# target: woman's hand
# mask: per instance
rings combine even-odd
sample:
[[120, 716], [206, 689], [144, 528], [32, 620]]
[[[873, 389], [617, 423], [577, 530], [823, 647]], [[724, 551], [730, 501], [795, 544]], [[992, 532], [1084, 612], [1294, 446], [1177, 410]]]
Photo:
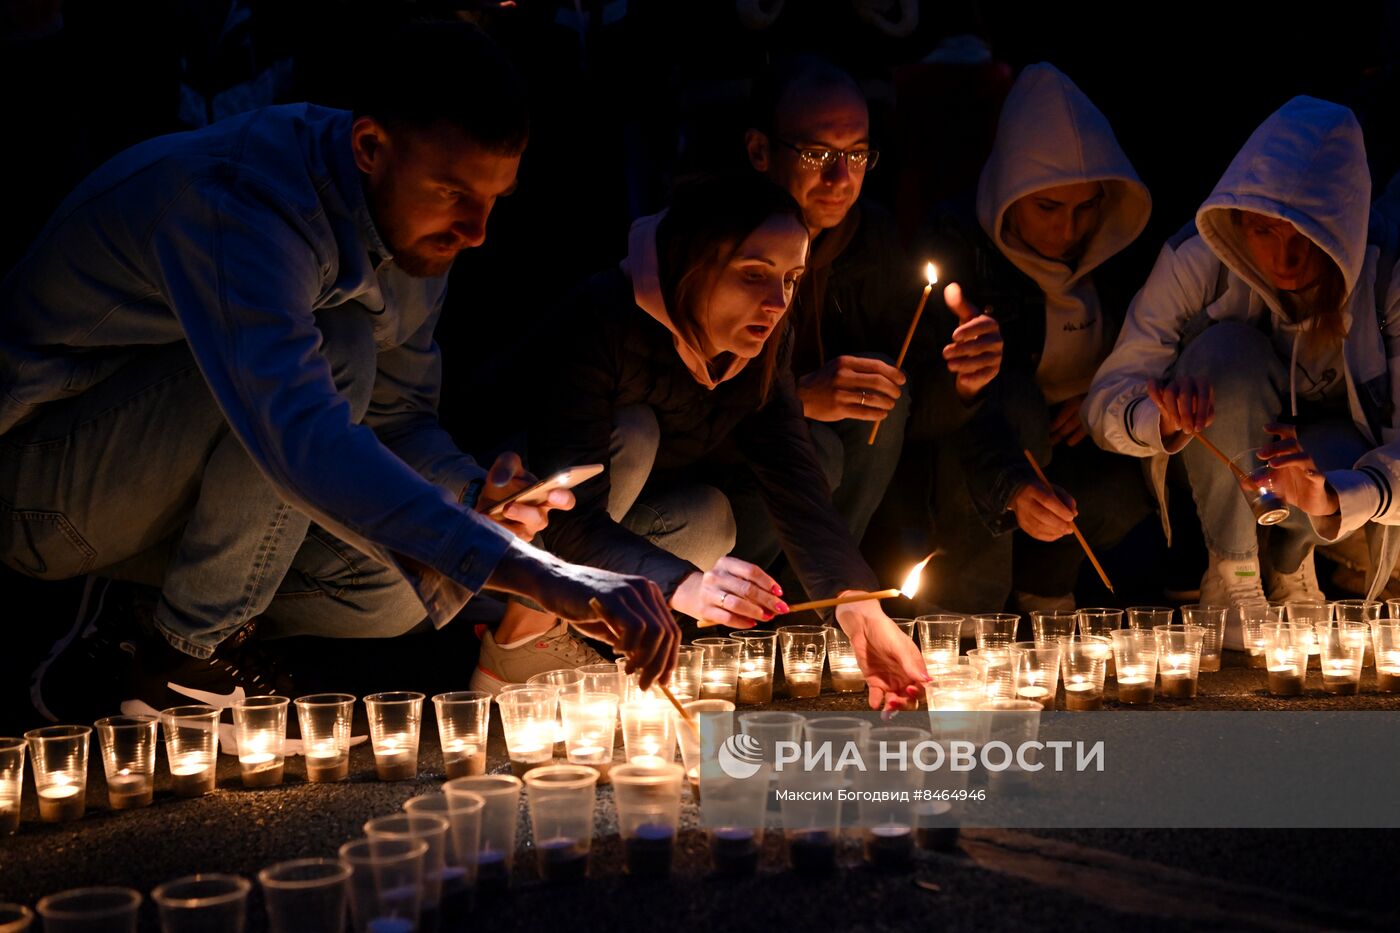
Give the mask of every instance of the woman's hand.
[[789, 610], [781, 599], [782, 591], [778, 584], [758, 566], [733, 557], [723, 557], [709, 572], [692, 574], [681, 583], [672, 597], [671, 606], [677, 611], [702, 621], [716, 623], [735, 628], [752, 628], [760, 621], [768, 621]]
[[875, 600], [842, 605], [836, 608], [836, 620], [851, 641], [858, 664], [867, 681], [870, 707], [888, 713], [907, 708], [921, 695], [928, 678], [923, 657], [914, 641], [903, 633], [883, 611]]
[[1337, 494], [1326, 481], [1325, 475], [1317, 467], [1311, 455], [1304, 450], [1298, 440], [1296, 426], [1280, 423], [1270, 423], [1264, 429], [1278, 439], [1259, 449], [1257, 455], [1260, 460], [1266, 461], [1273, 480], [1275, 492], [1289, 504], [1311, 515], [1324, 516], [1335, 514], [1340, 508]]
[[1040, 541], [1051, 542], [1073, 532], [1072, 522], [1077, 515], [1076, 501], [1062, 488], [1054, 485], [1048, 487], [1036, 480], [1021, 485], [1013, 494], [1008, 504], [1008, 509], [1016, 514], [1018, 525], [1026, 534]]
[[798, 392], [807, 418], [818, 421], [831, 422], [850, 419], [868, 421], [881, 421], [886, 418], [902, 394], [901, 387], [906, 380], [904, 373], [890, 364], [877, 359], [855, 356], [839, 356], [829, 361], [820, 368], [797, 379]]
[[958, 317], [960, 323], [952, 335], [952, 342], [944, 347], [942, 353], [949, 371], [954, 375], [955, 390], [960, 400], [966, 403], [974, 400], [998, 374], [1002, 363], [1004, 346], [998, 322], [965, 299], [958, 283], [949, 283], [944, 290], [945, 305]]
[[1201, 432], [1213, 422], [1214, 410], [1214, 389], [1206, 380], [1178, 377], [1171, 380], [1150, 380], [1146, 386], [1147, 393], [1158, 409], [1160, 420], [1160, 434], [1164, 447], [1171, 448], [1179, 442], [1183, 433], [1193, 435]]

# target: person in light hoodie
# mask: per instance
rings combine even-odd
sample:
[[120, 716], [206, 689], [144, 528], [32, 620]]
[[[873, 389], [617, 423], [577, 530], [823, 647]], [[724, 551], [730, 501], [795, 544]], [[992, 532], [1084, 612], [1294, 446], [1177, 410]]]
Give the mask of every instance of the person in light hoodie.
[[[1225, 605], [1266, 598], [1278, 601], [1323, 599], [1312, 560], [1315, 543], [1339, 541], [1365, 526], [1371, 548], [1370, 595], [1379, 591], [1395, 562], [1400, 511], [1394, 494], [1400, 475], [1400, 436], [1394, 421], [1400, 371], [1392, 228], [1370, 208], [1371, 187], [1360, 125], [1347, 107], [1299, 96], [1273, 114], [1253, 133], [1189, 225], [1166, 243], [1147, 282], [1134, 300], [1116, 346], [1095, 379], [1084, 408], [1085, 419], [1101, 446], [1134, 456], [1154, 458], [1159, 491], [1167, 454], [1182, 455], [1211, 557], [1201, 588], [1201, 602]], [[1261, 530], [1232, 473], [1201, 444], [1190, 442], [1199, 433], [1231, 456], [1260, 447], [1248, 465], [1272, 477], [1292, 513], [1265, 531], [1261, 562]], [[1229, 626], [1225, 644], [1241, 648], [1238, 627]]]
[[[939, 603], [947, 608], [970, 612], [1000, 609], [1011, 592], [1018, 609], [1073, 608], [1073, 587], [1085, 554], [1071, 535], [1073, 520], [1098, 549], [1113, 545], [1149, 512], [1149, 498], [1137, 463], [1087, 444], [1079, 410], [1094, 373], [1108, 352], [1130, 292], [1112, 287], [1120, 263], [1103, 266], [1139, 235], [1149, 216], [1152, 201], [1103, 115], [1065, 74], [1043, 62], [1022, 71], [1003, 106], [994, 147], [983, 169], [977, 192], [975, 225], [944, 216], [933, 250], [953, 282], [946, 299], [965, 314], [979, 315], [979, 306], [998, 320], [1005, 346], [1002, 370], [974, 418], [937, 451], [935, 513], [942, 550], [936, 581]], [[1022, 450], [1031, 450], [1054, 485], [1040, 483]]]

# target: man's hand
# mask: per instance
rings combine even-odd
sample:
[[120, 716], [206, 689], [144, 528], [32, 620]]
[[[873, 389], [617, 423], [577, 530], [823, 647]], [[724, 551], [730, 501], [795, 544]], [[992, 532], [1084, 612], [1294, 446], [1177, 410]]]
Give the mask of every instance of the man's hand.
[[666, 683], [674, 672], [681, 636], [680, 628], [666, 605], [664, 595], [655, 583], [645, 578], [566, 564], [571, 572], [556, 586], [547, 587], [548, 592], [533, 594], [537, 602], [570, 623], [581, 633], [609, 644], [626, 657], [626, 673], [639, 672], [641, 688], [646, 689], [656, 682]]
[[1214, 414], [1214, 389], [1206, 380], [1179, 377], [1172, 380], [1150, 380], [1146, 386], [1147, 394], [1157, 407], [1160, 417], [1160, 434], [1164, 446], [1168, 448], [1174, 447], [1183, 434], [1198, 434], [1212, 423]]
[[1007, 507], [1016, 514], [1018, 524], [1023, 532], [1038, 540], [1051, 542], [1073, 532], [1072, 522], [1077, 515], [1075, 500], [1063, 489], [1057, 486], [1047, 487], [1036, 480], [1024, 484], [1014, 492]]
[[[1261, 448], [1256, 455], [1265, 462], [1272, 476], [1275, 491], [1288, 503], [1311, 515], [1326, 516], [1335, 514], [1340, 506], [1337, 494], [1326, 481], [1325, 475], [1319, 470], [1311, 455], [1305, 452], [1298, 440], [1296, 426], [1280, 423], [1271, 423], [1265, 426], [1265, 430], [1279, 439]], [[1241, 485], [1250, 488], [1242, 480]]]
[[752, 628], [760, 621], [767, 621], [788, 611], [788, 606], [780, 599], [782, 592], [777, 583], [758, 566], [733, 557], [723, 557], [710, 572], [692, 574], [681, 583], [671, 600], [671, 606], [677, 611], [702, 621], [712, 622], [735, 628]]
[[874, 600], [843, 605], [836, 608], [836, 620], [851, 641], [858, 664], [867, 681], [870, 707], [888, 714], [908, 707], [923, 693], [923, 686], [928, 680], [924, 659], [916, 644], [895, 625]]
[[1062, 443], [1072, 447], [1084, 440], [1087, 435], [1087, 429], [1080, 415], [1081, 407], [1087, 395], [1081, 394], [1066, 400], [1058, 405], [1050, 423], [1049, 439], [1052, 447]]
[[828, 362], [819, 369], [798, 379], [798, 393], [803, 403], [804, 415], [813, 420], [829, 422], [851, 419], [876, 422], [884, 420], [899, 398], [906, 377], [900, 370], [882, 361], [858, 356], [840, 356]]
[[1003, 343], [998, 323], [964, 298], [958, 283], [950, 283], [943, 289], [946, 306], [958, 317], [960, 324], [952, 333], [952, 342], [943, 348], [942, 354], [949, 370], [954, 376], [957, 395], [965, 404], [973, 399], [998, 375], [1003, 356]]
[[499, 502], [537, 482], [536, 478], [524, 469], [520, 457], [511, 451], [498, 456], [489, 472], [476, 506], [478, 511], [525, 541], [529, 541], [548, 525], [548, 514], [551, 509], [571, 509], [576, 502], [571, 491], [560, 489], [551, 490], [544, 504], [530, 505], [519, 502], [509, 504], [500, 518], [490, 517], [489, 512]]

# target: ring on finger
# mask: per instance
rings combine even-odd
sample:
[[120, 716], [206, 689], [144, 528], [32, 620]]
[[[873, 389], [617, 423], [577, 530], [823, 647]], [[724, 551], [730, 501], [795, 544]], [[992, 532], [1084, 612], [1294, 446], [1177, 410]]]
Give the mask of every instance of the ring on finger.
[[866, 405], [866, 397], [867, 393], [862, 390], [859, 405], [864, 408]]
[[722, 609], [726, 608], [726, 603], [727, 599], [730, 594], [727, 592], [722, 593], [717, 602], [717, 606]]

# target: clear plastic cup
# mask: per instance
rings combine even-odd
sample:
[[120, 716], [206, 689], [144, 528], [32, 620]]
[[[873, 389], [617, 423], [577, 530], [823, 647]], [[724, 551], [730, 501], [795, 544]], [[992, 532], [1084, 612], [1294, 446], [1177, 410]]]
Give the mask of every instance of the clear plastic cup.
[[45, 822], [71, 821], [81, 818], [85, 809], [89, 742], [92, 731], [91, 727], [59, 725], [37, 729], [25, 733], [28, 744], [38, 798], [40, 819]]
[[324, 693], [304, 696], [296, 699], [294, 703], [297, 713], [308, 781], [315, 783], [343, 781], [347, 779], [353, 710], [355, 696], [348, 694]]
[[32, 927], [34, 916], [33, 912], [27, 907], [23, 905], [10, 903], [0, 903], [0, 933], [27, 933]]
[[1388, 693], [1400, 692], [1400, 621], [1390, 620], [1378, 620], [1373, 627], [1373, 639], [1376, 664], [1377, 691]]
[[725, 773], [717, 760], [707, 760], [698, 770], [699, 786], [703, 788], [703, 813], [708, 827], [709, 843], [712, 862], [717, 873], [730, 878], [750, 876], [756, 873], [760, 858], [772, 768], [764, 763], [748, 778], [736, 779]]
[[735, 704], [721, 700], [699, 700], [685, 703], [683, 707], [695, 722], [695, 729], [681, 724], [676, 729], [687, 781], [696, 803], [700, 802], [700, 784], [701, 762], [714, 760], [720, 747], [734, 732], [734, 718]]
[[1333, 602], [1333, 617], [1336, 621], [1351, 622], [1365, 622], [1368, 627], [1364, 648], [1363, 667], [1374, 667], [1374, 659], [1371, 632], [1376, 622], [1382, 619], [1385, 606], [1378, 601], [1361, 599], [1344, 599]]
[[[443, 786], [450, 803], [459, 797], [469, 800], [479, 796], [483, 801], [477, 849], [472, 855], [476, 868], [476, 887], [479, 895], [498, 896], [508, 889], [514, 858], [522, 780], [511, 775], [490, 774], [449, 780]], [[463, 852], [464, 864], [469, 856]]]
[[1242, 641], [1246, 652], [1246, 663], [1248, 667], [1261, 669], [1265, 667], [1264, 655], [1265, 641], [1262, 627], [1266, 622], [1284, 622], [1286, 609], [1282, 604], [1270, 603], [1263, 600], [1254, 600], [1236, 604], [1235, 610], [1240, 620]]
[[1212, 606], [1200, 604], [1189, 604], [1181, 607], [1184, 624], [1197, 626], [1203, 629], [1203, 638], [1201, 651], [1200, 672], [1216, 672], [1220, 670], [1228, 608], [1223, 606]]
[[919, 616], [916, 621], [918, 627], [920, 648], [923, 655], [926, 668], [930, 670], [953, 662], [959, 656], [961, 633], [964, 617], [956, 614], [943, 613]]
[[158, 720], [153, 715], [107, 717], [93, 723], [99, 738], [108, 789], [109, 806], [114, 810], [133, 809], [149, 805], [153, 799], [157, 728]]
[[1090, 635], [1074, 635], [1061, 638], [1061, 663], [1066, 709], [1070, 711], [1094, 711], [1103, 709], [1108, 660], [1111, 656], [1112, 642], [1106, 637]]
[[433, 697], [433, 701], [445, 773], [448, 779], [486, 773], [486, 752], [489, 723], [491, 694], [481, 691], [457, 691], [439, 694]]
[[430, 816], [446, 820], [449, 826], [441, 873], [442, 896], [445, 909], [452, 905], [458, 906], [457, 914], [470, 907], [476, 884], [476, 856], [479, 846], [481, 819], [486, 800], [480, 795], [467, 792], [459, 792], [450, 797], [444, 792], [419, 795], [404, 802], [403, 810], [413, 816]]
[[403, 838], [375, 839], [364, 838], [347, 842], [339, 848], [339, 857], [352, 868], [349, 884], [352, 930], [356, 933], [415, 933], [419, 928], [424, 886], [424, 863], [428, 845], [424, 840]]
[[18, 830], [20, 821], [25, 755], [27, 744], [25, 739], [18, 737], [0, 737], [0, 836], [10, 835]]
[[783, 658], [783, 672], [788, 694], [791, 698], [810, 698], [818, 696], [821, 690], [821, 680], [827, 645], [826, 627], [815, 625], [790, 625], [778, 628], [779, 643]]
[[912, 640], [917, 640], [917, 623], [916, 619], [908, 618], [892, 618], [891, 621], [908, 637]]
[[44, 897], [36, 905], [36, 911], [43, 921], [44, 933], [136, 933], [139, 908], [143, 898], [140, 892], [126, 887], [98, 886], [71, 889]]
[[410, 780], [418, 775], [418, 755], [424, 694], [410, 691], [395, 691], [369, 695], [364, 698], [377, 774], [381, 781], [395, 781]]
[[1155, 633], [1138, 629], [1123, 629], [1114, 631], [1111, 636], [1116, 665], [1117, 702], [1129, 705], [1150, 704], [1154, 702], [1157, 673], [1157, 653]]
[[1034, 643], [1041, 646], [1058, 645], [1061, 638], [1074, 634], [1078, 624], [1078, 610], [1047, 610], [1031, 612], [1032, 633]]
[[1308, 651], [1310, 659], [1319, 656], [1319, 649], [1315, 636], [1315, 625], [1319, 622], [1332, 621], [1332, 603], [1312, 601], [1294, 601], [1286, 604], [1287, 622], [1305, 625], [1309, 636], [1312, 640]]
[[776, 762], [778, 742], [801, 742], [805, 718], [800, 713], [775, 711], [757, 711], [738, 714], [739, 730], [754, 739], [761, 749], [762, 760], [770, 765]]
[[251, 696], [237, 702], [232, 706], [241, 777], [245, 787], [266, 787], [282, 784], [284, 770], [287, 714], [289, 703], [288, 698], [279, 696]]
[[1023, 749], [1022, 746], [1037, 740], [1040, 715], [1043, 711], [1041, 704], [1032, 700], [996, 699], [987, 701], [978, 708], [978, 715], [984, 719], [985, 744], [998, 743], [1005, 746], [994, 758], [991, 749], [984, 747], [984, 766], [989, 791], [998, 795], [1019, 793], [1030, 786], [1033, 772], [1022, 768], [1021, 759], [1025, 758], [1027, 764], [1036, 764], [1039, 752], [1035, 746]]
[[618, 697], [620, 703], [623, 698], [619, 678], [619, 670], [616, 662], [607, 662], [581, 666], [577, 669], [583, 677], [582, 684], [582, 691], [591, 693], [602, 692], [611, 693]]
[[344, 860], [324, 858], [303, 858], [275, 864], [261, 870], [257, 876], [262, 889], [271, 933], [343, 933], [346, 924], [351, 868]]
[[961, 711], [972, 710], [979, 703], [986, 699], [988, 663], [984, 658], [973, 656], [957, 658], [947, 665], [929, 671], [930, 679], [924, 687], [929, 711]]
[[624, 755], [627, 762], [671, 762], [675, 756], [675, 732], [671, 704], [657, 693], [648, 691], [635, 700], [622, 705], [620, 709], [624, 746]]
[[1182, 624], [1157, 626], [1153, 631], [1157, 648], [1160, 697], [1174, 699], [1191, 699], [1196, 696], [1199, 677], [1201, 648], [1206, 633], [1202, 627]]
[[218, 737], [219, 710], [204, 704], [169, 708], [160, 714], [173, 790], [180, 797], [198, 797], [215, 790]]
[[887, 795], [875, 794], [861, 801], [860, 816], [864, 826], [864, 859], [877, 870], [890, 871], [904, 870], [912, 865], [915, 850], [916, 810], [917, 796], [924, 786], [925, 774], [918, 766], [916, 758], [920, 746], [932, 740], [929, 731], [913, 727], [881, 726], [870, 730], [866, 737], [863, 757], [867, 767], [864, 778], [869, 790], [892, 792]]
[[1268, 689], [1271, 694], [1279, 696], [1298, 696], [1304, 693], [1306, 672], [1311, 648], [1317, 645], [1312, 625], [1299, 622], [1282, 623], [1266, 623], [1262, 626], [1265, 640], [1265, 661], [1268, 674]]
[[1333, 621], [1315, 624], [1314, 629], [1319, 648], [1322, 673], [1322, 683], [1324, 691], [1336, 695], [1355, 695], [1359, 692], [1365, 647], [1370, 630], [1368, 623], [1357, 621]]
[[732, 637], [740, 643], [737, 689], [737, 703], [747, 705], [772, 703], [778, 648], [778, 640], [776, 631], [754, 629], [735, 633]]
[[151, 892], [151, 898], [157, 904], [162, 933], [242, 933], [246, 924], [247, 898], [252, 884], [239, 875], [213, 873], [191, 875], [163, 883]]
[[777, 775], [779, 789], [786, 792], [780, 796], [782, 824], [786, 838], [790, 865], [797, 874], [808, 876], [830, 875], [836, 868], [841, 826], [841, 808], [840, 791], [845, 788], [841, 775], [820, 770], [807, 771], [791, 768], [786, 768]]
[[703, 673], [704, 651], [691, 645], [678, 647], [677, 662], [668, 686], [676, 700], [683, 703], [699, 698]]
[[704, 652], [700, 699], [715, 699], [737, 702], [737, 690], [741, 645], [737, 639], [726, 637], [708, 637], [695, 639], [692, 644]]
[[520, 777], [533, 768], [547, 765], [552, 760], [555, 735], [556, 711], [558, 704], [556, 690], [545, 686], [536, 686], [501, 693], [496, 697], [513, 774]]
[[614, 669], [620, 704], [628, 702], [636, 698], [641, 691], [640, 684], [640, 673], [635, 671], [629, 674], [626, 669], [629, 662], [627, 658], [621, 657], [615, 660]]
[[968, 658], [979, 660], [986, 664], [985, 694], [987, 698], [1012, 698], [1015, 694], [1014, 661], [1012, 648], [1008, 646], [993, 648], [978, 648], [968, 651]]
[[594, 769], [575, 765], [552, 765], [534, 769], [525, 775], [527, 798], [540, 876], [548, 883], [580, 882], [587, 874], [591, 846], [598, 775]]
[[450, 822], [440, 814], [405, 812], [373, 818], [364, 824], [363, 829], [372, 846], [388, 841], [405, 840], [421, 840], [427, 847], [423, 855], [421, 916], [423, 925], [429, 929], [437, 928], [442, 902], [444, 873], [449, 845]]
[[1021, 617], [1014, 613], [983, 613], [971, 615], [975, 640], [978, 649], [1008, 649], [1016, 640], [1016, 633]]
[[1174, 617], [1174, 611], [1171, 607], [1149, 606], [1138, 606], [1126, 608], [1125, 613], [1128, 628], [1151, 631], [1160, 625], [1171, 625]]
[[826, 630], [827, 636], [826, 655], [831, 677], [833, 690], [838, 693], [856, 692], [865, 689], [865, 678], [859, 667], [854, 647], [844, 632], [838, 625], [827, 625]]
[[[569, 693], [583, 692], [583, 674], [576, 668], [562, 668], [531, 675], [527, 680], [527, 685], [534, 687], [547, 687], [553, 689], [557, 698]], [[564, 741], [562, 721], [556, 708], [554, 735], [556, 746]], [[623, 661], [625, 665], [625, 659], [618, 659]]]
[[1012, 646], [1015, 684], [1015, 698], [1040, 702], [1044, 709], [1053, 709], [1059, 685], [1061, 649], [1059, 642], [1047, 644], [1032, 641], [1016, 643]]
[[613, 759], [618, 719], [618, 698], [611, 692], [584, 692], [560, 697], [561, 715], [564, 727], [566, 756], [569, 763], [589, 766], [598, 770], [601, 777], [606, 777]]
[[1247, 475], [1247, 480], [1240, 483], [1241, 490], [1259, 525], [1273, 525], [1285, 520], [1289, 514], [1289, 507], [1284, 499], [1278, 493], [1274, 475], [1268, 464], [1260, 460], [1257, 455], [1262, 448], [1250, 448], [1232, 457], [1232, 462]]
[[620, 835], [623, 841], [627, 873], [637, 877], [660, 878], [670, 874], [674, 845], [679, 823], [680, 797], [684, 768], [665, 761], [652, 764], [624, 764], [613, 770], [612, 778]]

